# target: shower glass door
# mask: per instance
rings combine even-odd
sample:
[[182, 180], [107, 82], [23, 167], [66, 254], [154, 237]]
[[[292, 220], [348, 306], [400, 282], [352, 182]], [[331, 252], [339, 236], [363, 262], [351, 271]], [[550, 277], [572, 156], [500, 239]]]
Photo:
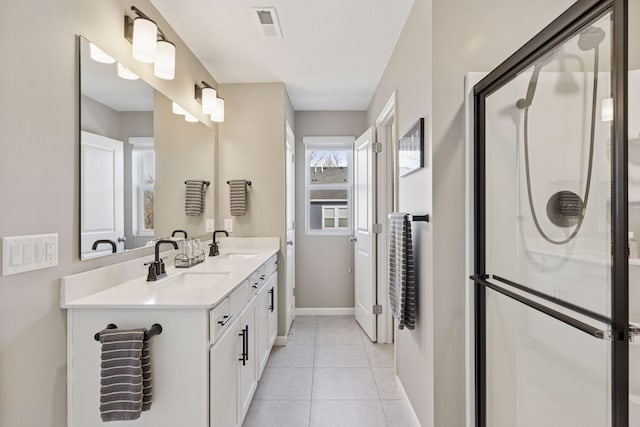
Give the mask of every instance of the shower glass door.
[[[626, 310], [619, 310], [620, 291], [626, 289], [626, 253], [621, 257], [619, 234], [627, 226], [619, 221], [620, 194], [616, 182], [624, 173], [617, 167], [622, 152], [616, 148], [613, 93], [619, 82], [615, 67], [617, 34], [614, 27], [620, 12], [612, 2], [579, 2], [476, 86], [475, 204], [476, 366], [477, 427], [628, 427], [628, 409], [626, 353], [626, 325], [619, 334], [616, 325], [626, 321]], [[624, 260], [624, 268], [616, 269], [616, 260]]]

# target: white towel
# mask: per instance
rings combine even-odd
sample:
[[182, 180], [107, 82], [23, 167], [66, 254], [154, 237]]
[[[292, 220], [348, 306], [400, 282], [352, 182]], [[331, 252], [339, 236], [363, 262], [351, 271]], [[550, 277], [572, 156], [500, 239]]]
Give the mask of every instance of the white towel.
[[184, 183], [186, 184], [185, 203], [185, 214], [188, 216], [198, 216], [202, 214], [204, 209], [206, 184], [203, 180], [188, 180]]
[[397, 320], [399, 329], [406, 327], [411, 330], [415, 329], [416, 309], [416, 285], [413, 255], [410, 214], [392, 213], [389, 217], [390, 222], [389, 269], [389, 297], [392, 314]]
[[246, 214], [247, 208], [247, 180], [228, 180], [230, 195], [230, 214], [233, 216], [242, 216]]

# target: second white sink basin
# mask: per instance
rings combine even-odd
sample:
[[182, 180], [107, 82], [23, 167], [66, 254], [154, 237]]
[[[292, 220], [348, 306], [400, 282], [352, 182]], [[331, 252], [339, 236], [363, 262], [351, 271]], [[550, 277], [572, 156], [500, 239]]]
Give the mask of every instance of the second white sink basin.
[[218, 273], [185, 273], [178, 276], [170, 277], [166, 280], [158, 284], [157, 286], [165, 286], [191, 288], [204, 288], [213, 286], [222, 281], [228, 276], [229, 272], [222, 272]]

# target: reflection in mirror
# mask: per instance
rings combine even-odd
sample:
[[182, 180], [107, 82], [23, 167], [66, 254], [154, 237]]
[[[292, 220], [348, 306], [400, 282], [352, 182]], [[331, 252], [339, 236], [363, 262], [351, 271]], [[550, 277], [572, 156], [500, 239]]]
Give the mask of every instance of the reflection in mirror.
[[213, 195], [210, 189], [205, 192], [203, 212], [197, 216], [185, 216], [185, 180], [200, 180], [213, 181], [215, 138], [214, 131], [202, 123], [188, 123], [184, 117], [172, 113], [172, 102], [130, 71], [124, 69], [104, 52], [84, 38], [80, 38], [80, 215], [81, 219], [80, 250], [82, 260], [152, 245], [157, 238], [170, 236], [174, 229], [184, 229], [191, 238], [205, 234], [205, 218], [213, 218]]

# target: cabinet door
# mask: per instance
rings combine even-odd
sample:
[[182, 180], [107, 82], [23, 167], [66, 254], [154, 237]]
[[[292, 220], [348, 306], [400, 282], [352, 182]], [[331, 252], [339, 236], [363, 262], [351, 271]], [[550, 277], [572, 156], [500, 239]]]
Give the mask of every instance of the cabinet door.
[[[238, 413], [238, 423], [240, 426], [250, 405], [257, 383], [257, 379], [256, 375], [257, 371], [256, 330], [256, 323], [255, 319], [256, 311], [256, 297], [249, 304], [240, 317], [238, 337], [238, 347], [239, 361], [236, 361], [238, 368], [238, 403], [237, 407]], [[245, 356], [243, 360], [243, 352]]]
[[257, 365], [257, 378], [260, 379], [267, 362], [269, 354], [269, 341], [270, 337], [268, 329], [268, 320], [270, 301], [269, 284], [265, 284], [261, 289], [257, 297], [257, 305], [256, 310], [257, 326], [256, 324], [257, 332], [257, 352], [258, 356]]
[[211, 348], [210, 353], [210, 427], [235, 427], [238, 425], [237, 420], [237, 370], [234, 368], [237, 366], [239, 357], [237, 344], [239, 339], [239, 334], [240, 328], [237, 320]]
[[267, 288], [268, 306], [268, 313], [267, 328], [268, 336], [267, 347], [271, 348], [276, 340], [278, 332], [278, 274], [277, 270], [269, 279], [265, 286]]

